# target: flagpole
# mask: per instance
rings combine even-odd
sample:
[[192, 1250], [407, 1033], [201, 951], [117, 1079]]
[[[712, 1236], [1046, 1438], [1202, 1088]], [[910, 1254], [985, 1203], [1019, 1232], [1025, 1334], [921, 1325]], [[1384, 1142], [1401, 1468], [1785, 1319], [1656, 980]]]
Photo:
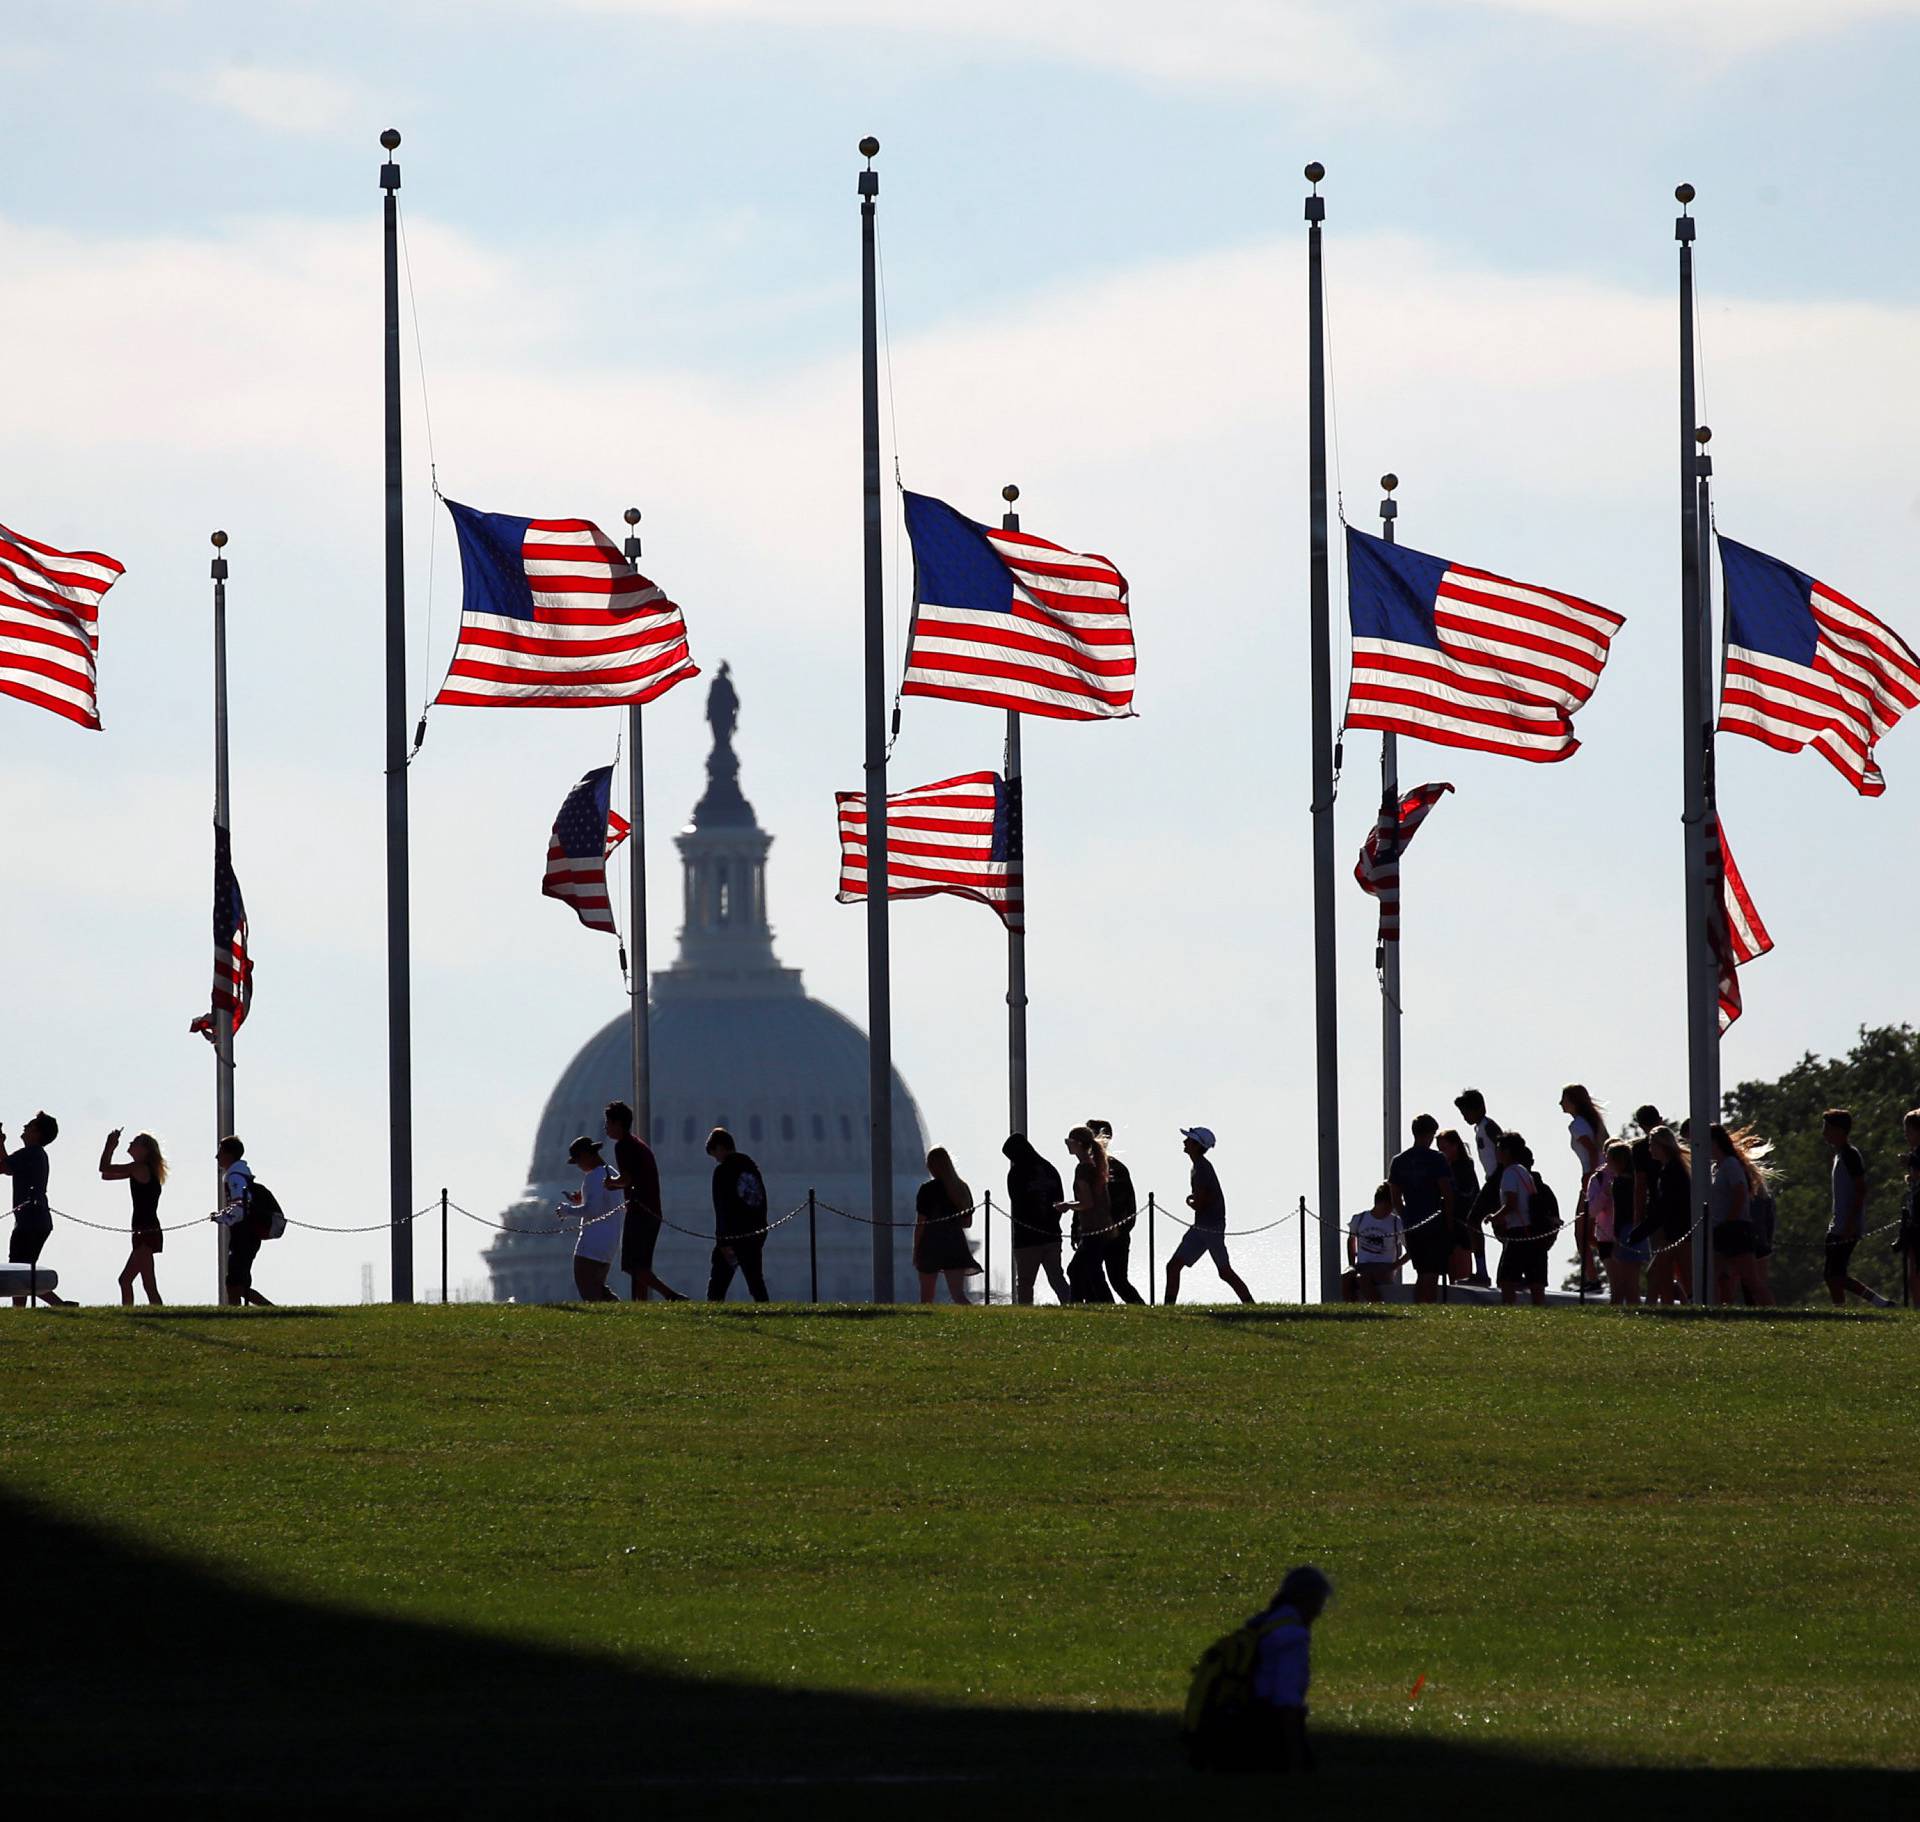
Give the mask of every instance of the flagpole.
[[858, 146], [868, 165], [859, 174], [862, 259], [862, 428], [863, 440], [867, 871], [870, 1175], [873, 1298], [878, 1303], [894, 1302], [892, 1207], [892, 1090], [887, 815], [887, 674], [883, 580], [876, 304], [876, 212], [879, 178], [871, 166], [880, 142], [869, 135]]
[[[627, 742], [629, 757], [628, 863], [630, 892], [629, 975], [630, 1029], [634, 1130], [648, 1145], [653, 1141], [650, 1092], [650, 989], [645, 831], [643, 726], [642, 705], [635, 703], [628, 706]], [[642, 513], [631, 506], [623, 514], [629, 529], [623, 552], [629, 563], [637, 567], [643, 550], [637, 529]]]
[[[210, 535], [215, 554], [210, 568], [213, 587], [215, 777], [214, 820], [216, 831], [230, 834], [229, 730], [226, 649], [226, 583], [229, 566], [224, 554], [229, 535], [219, 529]], [[216, 1147], [235, 1131], [233, 1013], [229, 997], [216, 994], [212, 1008], [216, 1067]], [[216, 1302], [224, 1300], [230, 1229], [223, 1223], [217, 1227], [217, 1269]], [[225, 1211], [224, 1171], [216, 1164], [217, 1187], [214, 1208]]]
[[413, 1302], [411, 1215], [412, 1140], [406, 650], [397, 231], [398, 164], [390, 157], [402, 140], [397, 130], [387, 129], [379, 137], [390, 158], [382, 164], [384, 271], [384, 391], [386, 631], [386, 770], [391, 1298], [396, 1304]]
[[[1025, 1136], [1028, 1131], [1027, 1005], [1024, 915], [1024, 813], [1021, 715], [1013, 710], [1007, 711], [1004, 774], [1008, 800], [1009, 872], [1021, 878], [1022, 928], [1007, 930], [1008, 960], [1007, 993], [1009, 1045], [1009, 1132]], [[1001, 492], [1007, 507], [1002, 520], [1003, 531], [1019, 531], [1020, 523], [1016, 505], [1020, 488], [1010, 483]]]
[[1696, 195], [1692, 184], [1680, 184], [1674, 194], [1683, 207], [1675, 229], [1679, 250], [1680, 363], [1681, 606], [1683, 723], [1683, 801], [1686, 989], [1691, 1170], [1692, 1250], [1696, 1301], [1711, 1299], [1706, 1269], [1711, 1152], [1709, 1128], [1714, 1118], [1712, 1054], [1717, 1036], [1715, 974], [1708, 937], [1707, 856], [1708, 817], [1707, 754], [1702, 739], [1705, 675], [1704, 596], [1697, 468], [1693, 249], [1695, 222], [1685, 211]]
[[[1377, 968], [1382, 995], [1383, 1171], [1390, 1169], [1399, 1146], [1402, 1127], [1402, 1050], [1400, 952], [1399, 940], [1377, 942]], [[1382, 859], [1388, 865], [1397, 866], [1400, 851], [1399, 826], [1400, 790], [1397, 771], [1397, 735], [1387, 731], [1381, 735], [1381, 798]], [[1398, 484], [1396, 475], [1389, 473], [1380, 477], [1385, 496], [1378, 505], [1384, 542], [1395, 543], [1398, 505], [1392, 496]], [[1397, 923], [1404, 919], [1404, 883], [1397, 885], [1399, 908]]]
[[[1708, 942], [1710, 967], [1703, 988], [1702, 1028], [1706, 1035], [1706, 1088], [1712, 1120], [1721, 1118], [1721, 1032], [1718, 1002], [1718, 955], [1725, 940], [1724, 891], [1718, 826], [1715, 727], [1717, 716], [1718, 680], [1713, 633], [1711, 458], [1707, 450], [1713, 432], [1702, 424], [1695, 430], [1696, 515], [1698, 538], [1698, 567], [1701, 605], [1700, 634], [1702, 697], [1699, 730], [1705, 816], [1701, 846], [1709, 914], [1716, 937]], [[1711, 1300], [1705, 1285], [1710, 1265], [1710, 1230], [1704, 1222], [1695, 1232], [1695, 1267], [1702, 1303]], [[1710, 1131], [1698, 1141], [1707, 1145], [1709, 1174], [1712, 1162]]]
[[1326, 392], [1321, 235], [1326, 206], [1317, 189], [1325, 168], [1316, 161], [1305, 166], [1305, 175], [1314, 190], [1304, 202], [1308, 233], [1308, 315], [1310, 522], [1310, 656], [1312, 711], [1312, 787], [1313, 875], [1321, 1300], [1339, 1301], [1341, 1217], [1336, 956], [1335, 951], [1334, 776], [1326, 443]]

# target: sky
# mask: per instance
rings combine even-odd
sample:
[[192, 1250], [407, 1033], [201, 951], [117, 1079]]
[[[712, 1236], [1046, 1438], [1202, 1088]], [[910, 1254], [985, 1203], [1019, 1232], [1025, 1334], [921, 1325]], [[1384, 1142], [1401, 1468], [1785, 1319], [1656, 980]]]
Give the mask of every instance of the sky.
[[[815, 994], [865, 1023], [864, 916], [835, 902], [834, 792], [862, 781], [857, 139], [880, 137], [887, 455], [908, 485], [987, 518], [1016, 481], [1027, 530], [1112, 556], [1129, 575], [1140, 664], [1134, 721], [1028, 725], [1026, 751], [1034, 1127], [1105, 1112], [1143, 1190], [1185, 1195], [1178, 1126], [1213, 1125], [1232, 1226], [1258, 1226], [1316, 1194], [1310, 892], [1303, 164], [1323, 161], [1337, 489], [1348, 519], [1371, 528], [1383, 470], [1398, 472], [1404, 542], [1601, 601], [1628, 618], [1569, 763], [1545, 768], [1402, 742], [1401, 778], [1455, 783], [1404, 868], [1406, 1110], [1439, 1113], [1472, 1081], [1570, 1194], [1559, 1086], [1582, 1080], [1613, 1114], [1684, 1101], [1674, 184], [1696, 184], [1703, 382], [1722, 528], [1828, 581], [1920, 641], [1908, 554], [1920, 524], [1910, 425], [1920, 386], [1920, 258], [1904, 184], [1920, 22], [1915, 0], [1433, 0], [1432, 4], [1120, 0], [587, 0], [261, 4], [15, 0], [0, 39], [0, 321], [11, 358], [0, 432], [0, 521], [58, 547], [106, 549], [128, 566], [102, 611], [101, 734], [0, 699], [0, 821], [22, 886], [0, 898], [11, 1005], [0, 1113], [10, 1136], [41, 1105], [60, 1117], [52, 1201], [122, 1235], [61, 1227], [47, 1255], [83, 1302], [109, 1301], [124, 1253], [125, 1191], [92, 1170], [105, 1130], [152, 1128], [179, 1163], [163, 1219], [211, 1206], [212, 1059], [186, 1025], [206, 1004], [211, 785], [209, 532], [229, 531], [234, 850], [252, 921], [258, 999], [239, 1046], [237, 1117], [259, 1172], [300, 1219], [376, 1223], [386, 1211], [379, 130], [398, 127], [412, 305], [404, 327], [410, 695], [438, 683], [459, 615], [458, 559], [430, 486], [493, 511], [644, 519], [645, 569], [684, 605], [696, 660], [735, 669], [744, 785], [769, 831], [775, 940]], [[520, 1193], [544, 1096], [577, 1047], [624, 1004], [612, 947], [537, 891], [548, 829], [565, 789], [612, 752], [617, 714], [441, 711], [411, 772], [416, 1194], [498, 1214]], [[1920, 788], [1920, 728], [1883, 744], [1887, 797], [1862, 801], [1822, 760], [1721, 741], [1722, 816], [1777, 950], [1750, 968], [1723, 1075], [1760, 1079], [1913, 1011], [1888, 913], [1920, 891], [1904, 801]], [[932, 900], [893, 913], [895, 1056], [930, 1130], [979, 1187], [1005, 1131], [1003, 939], [984, 908]], [[1372, 908], [1347, 876], [1377, 804], [1377, 742], [1351, 738], [1338, 810], [1343, 1212], [1367, 1202], [1382, 1151]], [[704, 680], [647, 711], [652, 955], [670, 960], [678, 914], [676, 830], [702, 782]], [[337, 1302], [388, 1291], [385, 1236], [294, 1234], [259, 1269], [269, 1295]], [[966, 706], [912, 701], [894, 755], [895, 788], [998, 763], [998, 718]], [[1296, 1295], [1292, 1226], [1236, 1249], [1256, 1292]], [[184, 1232], [161, 1258], [163, 1293], [210, 1293], [211, 1239]], [[485, 1229], [456, 1224], [450, 1283], [478, 1291]], [[897, 665], [903, 578], [890, 520], [888, 593]], [[416, 1286], [437, 1295], [437, 1246], [420, 1234]]]

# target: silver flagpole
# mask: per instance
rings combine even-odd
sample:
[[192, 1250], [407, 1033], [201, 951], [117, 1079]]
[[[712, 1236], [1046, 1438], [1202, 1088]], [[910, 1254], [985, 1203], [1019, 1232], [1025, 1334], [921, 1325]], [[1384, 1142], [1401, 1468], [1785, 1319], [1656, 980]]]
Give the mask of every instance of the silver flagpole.
[[[210, 535], [215, 554], [210, 568], [213, 585], [215, 780], [214, 818], [217, 848], [220, 834], [229, 835], [229, 867], [231, 826], [226, 638], [226, 586], [228, 563], [224, 553], [229, 537], [223, 530]], [[216, 1065], [216, 1146], [235, 1131], [234, 1088], [234, 1038], [232, 1010], [216, 1001], [212, 1007]], [[217, 1227], [217, 1269], [216, 1302], [224, 1302], [230, 1229], [223, 1223]], [[225, 1178], [216, 1165], [217, 1182], [214, 1209], [225, 1212]]]
[[[1383, 1171], [1389, 1169], [1402, 1141], [1402, 1053], [1400, 941], [1377, 942], [1377, 968], [1382, 996]], [[1397, 735], [1381, 734], [1381, 820], [1384, 859], [1396, 865], [1399, 857], [1398, 810], [1400, 791], [1397, 769]], [[1380, 477], [1385, 496], [1378, 507], [1385, 542], [1396, 542], [1397, 502], [1391, 497], [1398, 485], [1397, 476], [1389, 473]], [[1404, 881], [1397, 886], [1399, 909], [1396, 925], [1404, 918]]]
[[[629, 981], [632, 1090], [636, 1135], [649, 1144], [653, 1143], [650, 1092], [650, 982], [648, 944], [648, 912], [645, 839], [643, 723], [642, 705], [635, 703], [628, 707], [627, 743], [629, 755], [629, 882], [630, 886]], [[626, 559], [637, 567], [643, 549], [637, 529], [641, 516], [639, 509], [630, 507], [623, 514], [630, 531], [623, 546]]]
[[1321, 1300], [1340, 1301], [1341, 1246], [1334, 826], [1334, 760], [1326, 444], [1326, 394], [1321, 244], [1326, 204], [1316, 191], [1325, 169], [1316, 161], [1305, 166], [1305, 176], [1314, 189], [1304, 203], [1308, 232], [1308, 314], [1310, 521], [1310, 631], [1313, 876]]
[[[1008, 798], [1010, 870], [1022, 877], [1022, 929], [1007, 931], [1008, 979], [1007, 992], [1009, 1048], [1009, 1132], [1025, 1136], [1028, 1131], [1027, 1006], [1024, 918], [1024, 813], [1021, 715], [1016, 711], [1007, 711], [1004, 776]], [[1003, 513], [1003, 530], [1018, 531], [1021, 527], [1016, 506], [1020, 488], [1010, 483], [1001, 492], [1008, 509]]]
[[1702, 735], [1706, 669], [1697, 470], [1693, 253], [1695, 223], [1685, 211], [1695, 196], [1693, 185], [1681, 184], [1674, 193], [1683, 210], [1674, 230], [1679, 246], [1680, 359], [1681, 605], [1683, 708], [1683, 811], [1686, 937], [1685, 950], [1691, 1144], [1692, 1255], [1695, 1300], [1708, 1301], [1711, 1288], [1706, 1274], [1711, 1148], [1708, 1129], [1714, 1117], [1712, 1055], [1717, 1035], [1716, 972], [1709, 944], [1707, 850], [1708, 825], [1707, 754]]
[[883, 574], [875, 268], [875, 221], [879, 180], [871, 162], [880, 149], [877, 138], [862, 138], [858, 149], [868, 164], [858, 175], [862, 250], [862, 430], [863, 434], [867, 869], [870, 1179], [873, 1297], [880, 1304], [894, 1301], [892, 1210], [892, 1093], [887, 816], [887, 676]]
[[[1719, 843], [1715, 734], [1718, 692], [1713, 633], [1712, 542], [1710, 428], [1702, 424], [1695, 431], [1696, 512], [1700, 587], [1701, 715], [1698, 733], [1705, 814], [1701, 844], [1710, 927], [1713, 931], [1701, 1018], [1706, 1045], [1706, 1091], [1711, 1120], [1720, 1120], [1722, 1107], [1720, 1063], [1721, 1036], [1718, 1001], [1719, 946], [1726, 942], [1723, 875]], [[1711, 1234], [1705, 1222], [1695, 1232], [1694, 1261], [1701, 1302], [1710, 1302]], [[1711, 1134], [1695, 1125], [1696, 1143], [1707, 1148], [1709, 1174], [1712, 1166]]]

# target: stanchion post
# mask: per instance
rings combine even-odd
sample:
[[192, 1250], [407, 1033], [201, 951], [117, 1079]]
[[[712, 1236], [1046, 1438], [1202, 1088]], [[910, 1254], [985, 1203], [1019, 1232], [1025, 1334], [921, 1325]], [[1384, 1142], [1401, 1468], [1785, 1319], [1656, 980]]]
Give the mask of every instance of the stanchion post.
[[1155, 1251], [1155, 1231], [1156, 1201], [1154, 1193], [1150, 1191], [1148, 1203], [1148, 1233], [1149, 1285], [1146, 1299], [1150, 1307], [1155, 1301], [1155, 1287], [1157, 1280], [1157, 1269]]
[[818, 1284], [816, 1220], [816, 1191], [810, 1188], [807, 1200], [810, 1280], [810, 1301], [817, 1305], [819, 1299]]
[[992, 1299], [991, 1262], [991, 1232], [992, 1212], [991, 1191], [985, 1194], [983, 1205], [983, 1224], [984, 1282], [983, 1302], [990, 1306]]
[[441, 1232], [441, 1300], [444, 1306], [449, 1300], [448, 1279], [448, 1220], [449, 1198], [447, 1189], [443, 1186], [440, 1196]]
[[1308, 1302], [1306, 1283], [1306, 1202], [1304, 1196], [1299, 1199], [1297, 1219], [1298, 1225], [1300, 1302], [1304, 1305]]

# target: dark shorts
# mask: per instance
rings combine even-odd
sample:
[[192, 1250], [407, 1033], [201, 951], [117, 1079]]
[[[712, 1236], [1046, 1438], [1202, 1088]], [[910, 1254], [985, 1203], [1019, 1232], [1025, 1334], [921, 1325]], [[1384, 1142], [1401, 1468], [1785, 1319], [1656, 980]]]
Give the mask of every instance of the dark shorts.
[[1353, 1267], [1354, 1274], [1363, 1282], [1384, 1286], [1393, 1282], [1394, 1268], [1391, 1264], [1384, 1262], [1362, 1262]]
[[1457, 1240], [1444, 1218], [1436, 1217], [1424, 1225], [1406, 1230], [1405, 1241], [1410, 1263], [1418, 1276], [1440, 1276], [1448, 1271]]
[[252, 1266], [262, 1243], [262, 1236], [244, 1219], [229, 1227], [226, 1284], [230, 1290], [242, 1291], [252, 1287]]
[[1858, 1240], [1838, 1240], [1828, 1239], [1825, 1248], [1825, 1276], [1829, 1281], [1846, 1279], [1850, 1274], [1851, 1261]]
[[631, 1275], [651, 1274], [656, 1246], [662, 1226], [661, 1216], [629, 1208], [623, 1226], [621, 1249], [621, 1269]]
[[9, 1263], [31, 1265], [37, 1264], [42, 1250], [52, 1231], [52, 1219], [50, 1213], [21, 1212], [15, 1216], [9, 1244]]
[[158, 1225], [139, 1225], [132, 1229], [131, 1242], [133, 1249], [157, 1253], [164, 1249], [164, 1233]]
[[1211, 1256], [1217, 1269], [1225, 1272], [1230, 1266], [1224, 1230], [1193, 1227], [1185, 1232], [1171, 1257], [1170, 1263], [1183, 1269], [1196, 1265], [1202, 1257]]
[[1614, 1241], [1609, 1240], [1605, 1241], [1595, 1241], [1594, 1246], [1598, 1257], [1603, 1261], [1611, 1259], [1614, 1248]]
[[1757, 1252], [1756, 1234], [1752, 1222], [1735, 1220], [1716, 1223], [1711, 1234], [1712, 1249], [1715, 1254], [1729, 1257], [1752, 1256]]
[[1496, 1283], [1503, 1287], [1511, 1285], [1545, 1286], [1548, 1275], [1548, 1243], [1543, 1237], [1520, 1237], [1503, 1241], [1496, 1277]]

